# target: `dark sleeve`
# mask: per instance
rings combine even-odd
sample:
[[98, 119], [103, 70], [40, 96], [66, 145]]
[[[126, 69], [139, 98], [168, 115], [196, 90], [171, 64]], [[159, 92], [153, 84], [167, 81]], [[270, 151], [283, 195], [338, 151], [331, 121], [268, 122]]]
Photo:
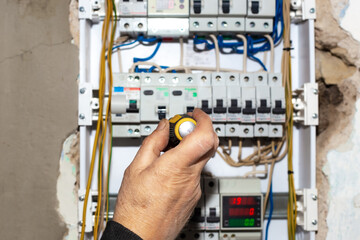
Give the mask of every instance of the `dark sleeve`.
[[102, 236], [101, 240], [143, 240], [139, 236], [134, 233], [122, 225], [118, 223], [113, 221], [109, 221], [107, 224]]

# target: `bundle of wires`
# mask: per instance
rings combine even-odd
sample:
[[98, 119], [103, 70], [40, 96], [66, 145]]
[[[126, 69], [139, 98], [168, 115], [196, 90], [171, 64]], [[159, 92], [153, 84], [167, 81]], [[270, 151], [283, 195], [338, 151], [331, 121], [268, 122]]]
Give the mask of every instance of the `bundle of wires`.
[[290, 0], [284, 0], [283, 8], [284, 18], [284, 47], [282, 60], [283, 83], [285, 86], [286, 107], [287, 123], [286, 127], [287, 133], [287, 137], [288, 159], [288, 205], [287, 209], [288, 215], [288, 240], [295, 240], [296, 228], [297, 207], [296, 204], [296, 195], [293, 172], [293, 158], [292, 160], [293, 152], [293, 117], [292, 94], [291, 65], [291, 57], [290, 52], [291, 48], [290, 35]]
[[[247, 54], [248, 58], [260, 64], [264, 71], [267, 71], [266, 67], [259, 58], [255, 57], [256, 54], [260, 52], [265, 52], [270, 50], [270, 45], [268, 40], [264, 37], [259, 37], [255, 38], [251, 36], [247, 36], [248, 51]], [[283, 0], [276, 0], [276, 12], [274, 20], [273, 30], [271, 35], [276, 46], [282, 39], [284, 23], [283, 10]], [[243, 54], [244, 50], [243, 49], [243, 42], [235, 42], [230, 38], [231, 42], [225, 42], [225, 37], [220, 35], [217, 37], [219, 48], [222, 49], [231, 49], [233, 53]], [[211, 50], [215, 48], [215, 44], [210, 42], [207, 39], [196, 36], [194, 38], [194, 44], [197, 45], [201, 44], [205, 44], [205, 50]], [[280, 25], [280, 30], [278, 29]]]
[[[96, 156], [98, 156], [98, 171], [97, 175], [98, 179], [98, 191], [97, 206], [94, 218], [94, 240], [98, 239], [104, 224], [104, 209], [106, 204], [107, 220], [108, 218], [108, 209], [109, 203], [108, 199], [109, 191], [109, 179], [112, 149], [112, 136], [111, 111], [110, 106], [112, 95], [113, 78], [112, 75], [112, 58], [113, 44], [115, 36], [116, 24], [116, 19], [117, 15], [114, 0], [106, 0], [106, 14], [103, 25], [102, 32], [102, 43], [100, 59], [99, 93], [99, 111], [95, 136], [94, 141], [86, 190], [83, 209], [82, 224], [81, 235], [80, 239], [84, 240], [87, 208], [95, 165], [96, 161]], [[109, 156], [107, 170], [107, 177], [103, 176], [104, 155], [105, 147], [108, 143]], [[109, 94], [106, 108], [104, 105], [105, 103], [104, 98], [105, 100], [106, 83], [108, 83]], [[103, 115], [104, 107], [105, 107], [105, 120]], [[104, 190], [104, 181], [106, 178], [106, 186]], [[103, 195], [107, 196], [104, 201]], [[106, 138], [109, 130], [108, 139]], [[107, 74], [107, 68], [109, 74]]]
[[[153, 53], [149, 56], [144, 58], [139, 58], [135, 57], [133, 58], [133, 62], [134, 64], [139, 63], [134, 67], [134, 72], [151, 72], [157, 67], [153, 66], [148, 69], [140, 68], [137, 66], [145, 62], [149, 61], [154, 58], [158, 51], [162, 43], [162, 39], [160, 38], [153, 37], [149, 38], [145, 38], [143, 35], [139, 35], [136, 39], [128, 43], [123, 43], [113, 47], [112, 49], [113, 51], [114, 52], [118, 50], [123, 47], [130, 46], [136, 43], [153, 43], [157, 41], [157, 44], [155, 48]], [[161, 69], [165, 69], [169, 67], [167, 66], [160, 66]]]

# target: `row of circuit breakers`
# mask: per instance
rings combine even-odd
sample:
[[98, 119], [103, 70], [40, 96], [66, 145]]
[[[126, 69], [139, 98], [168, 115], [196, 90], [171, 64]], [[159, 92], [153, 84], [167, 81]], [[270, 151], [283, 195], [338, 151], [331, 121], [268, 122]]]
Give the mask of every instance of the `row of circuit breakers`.
[[177, 238], [177, 240], [216, 240], [260, 240], [263, 227], [263, 196], [260, 190], [260, 179], [222, 178], [217, 179], [207, 177], [202, 179], [203, 189], [203, 194], [194, 211], [189, 221]]
[[[285, 93], [282, 83], [281, 74], [264, 72], [252, 73], [219, 73], [184, 74], [178, 73], [163, 73], [114, 74], [114, 86], [113, 84], [111, 106], [114, 137], [139, 137], [149, 135], [156, 127], [158, 122], [164, 118], [168, 119], [177, 114], [192, 112], [195, 108], [199, 108], [209, 115], [214, 124], [214, 129], [220, 137], [241, 137], [245, 138], [262, 137], [278, 138], [283, 136], [283, 126], [286, 112], [285, 103]], [[95, 112], [100, 104], [93, 98], [92, 107]]]
[[[186, 37], [192, 34], [206, 33], [227, 32], [270, 33], [273, 31], [273, 19], [276, 13], [276, 0], [146, 0], [116, 0], [117, 12], [120, 19], [120, 27], [121, 33], [132, 34], [142, 34], [154, 36], [178, 37], [182, 36]], [[100, 19], [105, 16], [104, 0], [92, 0], [92, 13], [91, 17], [93, 20]], [[167, 18], [165, 22], [163, 18]]]

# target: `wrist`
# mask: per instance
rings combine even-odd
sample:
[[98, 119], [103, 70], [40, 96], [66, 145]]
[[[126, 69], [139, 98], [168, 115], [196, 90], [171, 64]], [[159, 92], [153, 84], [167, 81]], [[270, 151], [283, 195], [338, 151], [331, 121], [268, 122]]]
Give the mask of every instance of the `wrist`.
[[114, 217], [113, 221], [114, 221], [122, 225], [140, 237], [144, 240], [157, 239], [161, 239], [159, 238], [154, 237], [157, 236], [156, 231], [159, 231], [159, 229], [154, 229], [156, 225], [156, 223], [149, 223], [149, 220], [142, 215], [141, 217], [134, 213], [130, 213], [132, 214], [115, 214]]

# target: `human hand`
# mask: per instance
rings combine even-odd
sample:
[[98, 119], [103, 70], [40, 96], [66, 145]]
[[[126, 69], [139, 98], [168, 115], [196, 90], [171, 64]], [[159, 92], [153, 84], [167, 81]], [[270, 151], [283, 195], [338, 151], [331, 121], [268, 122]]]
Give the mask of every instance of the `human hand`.
[[169, 137], [169, 122], [166, 120], [162, 120], [155, 131], [143, 141], [142, 145], [130, 166], [126, 169], [121, 187], [118, 196], [113, 220], [121, 224], [135, 233], [145, 240], [151, 239], [162, 240], [170, 240], [175, 239], [178, 234], [185, 225], [201, 196], [200, 181], [201, 172], [207, 162], [214, 154], [218, 146], [219, 141], [217, 136], [213, 129], [212, 123], [208, 115], [199, 109], [195, 109], [192, 116], [197, 122], [195, 130], [183, 139], [178, 146], [166, 152], [160, 156], [161, 151], [165, 149], [168, 143]]

